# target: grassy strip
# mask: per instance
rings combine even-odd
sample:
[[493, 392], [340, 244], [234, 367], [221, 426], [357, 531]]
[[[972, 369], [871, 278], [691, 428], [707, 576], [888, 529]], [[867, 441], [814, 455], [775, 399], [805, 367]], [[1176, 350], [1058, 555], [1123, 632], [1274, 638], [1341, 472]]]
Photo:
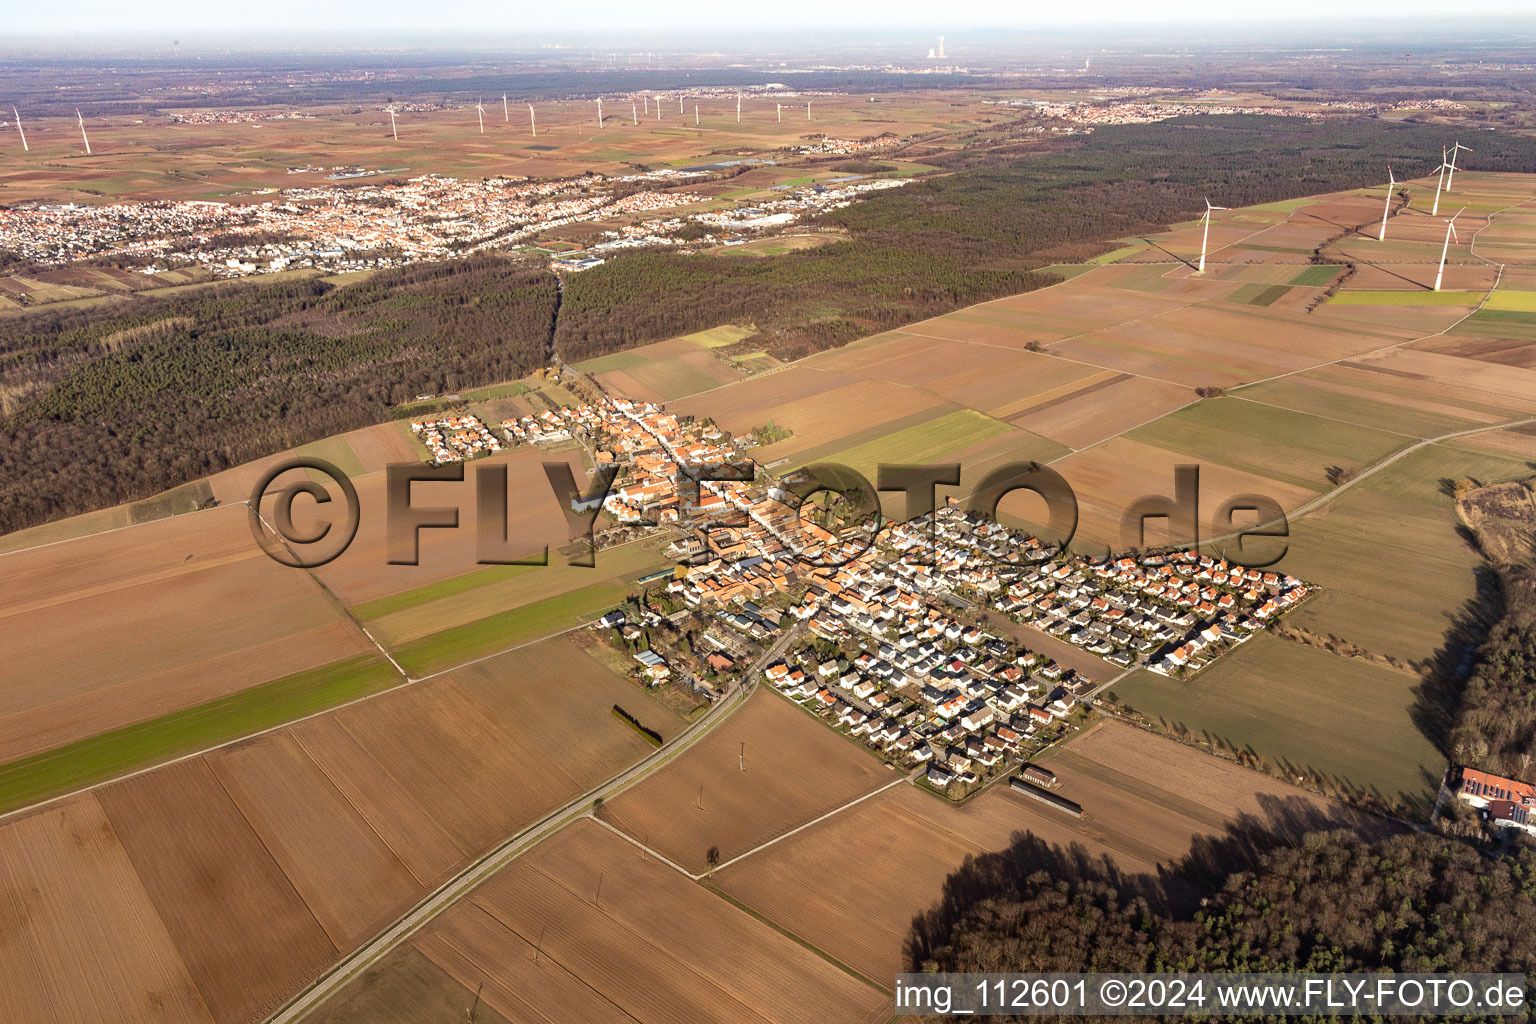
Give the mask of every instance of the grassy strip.
[[612, 714], [638, 733], [654, 746], [659, 748], [663, 745], [664, 741], [660, 734], [644, 726], [632, 715], [626, 711], [618, 704], [613, 704], [612, 709]]
[[395, 652], [396, 660], [410, 673], [417, 675], [445, 667], [579, 625], [582, 621], [623, 602], [630, 593], [629, 587], [611, 583], [602, 583], [508, 610], [430, 635], [403, 646]]
[[490, 566], [359, 605], [351, 610], [361, 620], [372, 620], [489, 584], [521, 575], [544, 566], [498, 566]]
[[273, 727], [401, 682], [388, 664], [372, 655], [364, 655], [265, 683], [228, 696], [88, 738], [0, 766], [0, 808], [10, 809], [159, 761]]

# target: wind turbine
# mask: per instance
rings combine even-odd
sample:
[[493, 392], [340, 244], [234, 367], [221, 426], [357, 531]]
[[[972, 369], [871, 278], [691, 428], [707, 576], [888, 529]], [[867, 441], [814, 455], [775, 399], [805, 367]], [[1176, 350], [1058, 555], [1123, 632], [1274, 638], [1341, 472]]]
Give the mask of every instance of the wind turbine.
[[1459, 243], [1454, 227], [1454, 221], [1466, 207], [1463, 208], [1447, 222], [1447, 231], [1442, 250], [1442, 254], [1433, 289], [1436, 293], [1440, 291], [1445, 263], [1447, 258], [1449, 244], [1454, 236]]
[[776, 109], [778, 121], [780, 123], [782, 123], [782, 102], [776, 104]]
[[390, 115], [391, 121], [392, 134], [395, 141], [398, 141], [398, 136], [395, 111], [392, 106], [387, 109]]
[[1206, 211], [1201, 218], [1204, 223], [1202, 239], [1202, 246], [1197, 273], [1203, 273], [1205, 268], [1209, 230], [1213, 211], [1229, 209], [1211, 205], [1206, 197]]
[[635, 126], [639, 126], [638, 111], [637, 106], [632, 97], [632, 118]]
[[24, 131], [18, 109], [13, 106], [13, 112], [24, 149], [24, 151], [29, 152], [29, 148]]
[[680, 94], [679, 97], [679, 111], [680, 115], [685, 114], [684, 103], [684, 96]]
[[811, 100], [808, 99], [806, 105], [807, 119], [808, 121], [812, 120], [811, 109]]
[[84, 144], [87, 155], [91, 155], [91, 149], [85, 127], [83, 122], [83, 118], [77, 106], [77, 119], [81, 131]]
[[657, 120], [661, 120], [662, 112], [660, 98], [661, 97], [655, 96], [656, 116]]
[[696, 127], [699, 126], [700, 121], [699, 118], [699, 107], [696, 103], [695, 108], [695, 123]]
[[532, 136], [536, 137], [536, 122], [534, 108], [530, 101], [528, 107], [530, 118], [530, 131]]
[[1447, 152], [1446, 147], [1442, 146], [1442, 162], [1439, 168], [1439, 178], [1437, 182], [1436, 194], [1431, 213], [1432, 216], [1436, 216], [1438, 209], [1438, 203], [1441, 191], [1444, 186], [1446, 168], [1449, 166], [1446, 159]]
[[1469, 147], [1465, 147], [1458, 141], [1450, 148], [1449, 162], [1448, 166], [1449, 172], [1445, 188], [1448, 193], [1451, 189], [1454, 176], [1457, 169], [1456, 161], [1460, 151], [1464, 150], [1470, 152], [1474, 151]]
[[600, 96], [596, 101], [597, 105], [597, 112], [598, 128], [601, 130], [603, 126], [602, 103]]
[[510, 123], [510, 119], [508, 99], [507, 95], [505, 93], [503, 97], [504, 113], [504, 123]]
[[736, 96], [736, 123], [739, 124], [741, 119], [741, 96], [739, 91]]
[[484, 110], [482, 102], [477, 100], [476, 108], [480, 134], [484, 135], [484, 122], [483, 118]]
[[1394, 175], [1389, 164], [1389, 181], [1384, 208], [1383, 216], [1378, 236], [1378, 240], [1384, 240], [1386, 223], [1390, 210], [1390, 206], [1394, 188], [1396, 184]]
[[642, 101], [645, 105], [645, 111], [648, 117], [650, 113], [649, 108], [649, 99], [646, 95], [642, 95]]

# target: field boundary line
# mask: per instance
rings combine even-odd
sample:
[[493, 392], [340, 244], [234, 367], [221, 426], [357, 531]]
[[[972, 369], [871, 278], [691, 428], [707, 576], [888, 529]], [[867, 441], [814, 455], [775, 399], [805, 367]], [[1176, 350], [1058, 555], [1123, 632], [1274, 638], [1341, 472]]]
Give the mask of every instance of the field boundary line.
[[670, 867], [692, 881], [698, 881], [705, 876], [692, 874], [684, 868], [657, 851], [651, 848], [622, 830], [604, 820], [595, 813], [588, 813], [586, 817], [662, 863]]
[[[713, 871], [718, 872], [742, 860], [835, 816], [848, 809], [883, 793], [897, 786], [910, 783], [923, 769], [919, 768], [917, 772], [899, 777], [890, 782], [837, 807], [716, 866]], [[693, 876], [697, 880], [702, 879], [705, 875]]]

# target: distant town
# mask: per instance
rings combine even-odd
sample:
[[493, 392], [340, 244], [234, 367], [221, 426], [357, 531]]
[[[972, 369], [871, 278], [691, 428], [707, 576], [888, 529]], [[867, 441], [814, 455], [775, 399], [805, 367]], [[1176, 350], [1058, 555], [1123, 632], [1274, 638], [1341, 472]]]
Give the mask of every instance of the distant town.
[[[847, 205], [865, 194], [906, 185], [907, 178], [865, 178], [859, 175], [791, 188], [766, 201], [720, 204], [693, 214], [671, 212], [706, 202], [702, 194], [670, 189], [712, 177], [712, 170], [663, 169], [619, 176], [586, 175], [549, 179], [510, 177], [464, 180], [432, 174], [377, 184], [299, 186], [249, 195], [227, 202], [192, 200], [85, 204], [35, 204], [0, 210], [0, 246], [40, 266], [53, 267], [84, 260], [131, 262], [145, 273], [197, 266], [223, 278], [310, 267], [337, 272], [384, 268], [533, 244], [552, 231], [577, 223], [630, 216], [638, 219], [601, 233], [602, 240], [576, 260], [565, 254], [550, 257], [555, 270], [578, 270], [599, 264], [605, 251], [643, 246], [694, 247], [741, 242], [750, 234], [776, 230], [823, 211]], [[323, 173], [333, 181], [390, 174], [390, 170], [300, 167], [291, 173]], [[812, 145], [837, 147], [824, 152], [858, 152], [860, 143], [833, 140]], [[705, 230], [678, 234], [690, 221]]]

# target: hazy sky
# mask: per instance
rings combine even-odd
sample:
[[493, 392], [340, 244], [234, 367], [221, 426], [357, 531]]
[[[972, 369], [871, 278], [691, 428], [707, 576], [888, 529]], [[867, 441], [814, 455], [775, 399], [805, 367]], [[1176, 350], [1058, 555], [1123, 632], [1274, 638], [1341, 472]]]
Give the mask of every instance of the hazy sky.
[[288, 0], [236, 3], [213, 0], [66, 0], [60, 3], [12, 3], [0, 31], [0, 49], [6, 34], [93, 35], [103, 32], [201, 35], [248, 27], [289, 31], [349, 29], [368, 32], [410, 30], [452, 33], [490, 31], [501, 37], [523, 32], [597, 33], [684, 28], [703, 33], [772, 30], [865, 29], [883, 35], [902, 29], [955, 32], [988, 27], [1154, 24], [1248, 22], [1269, 19], [1379, 19], [1384, 29], [1406, 18], [1533, 15], [1532, 0], [1374, 0], [1286, 0], [1280, 3], [1255, 3], [1250, 0], [1171, 0], [1156, 3], [1107, 0], [1085, 3], [1035, 3], [1001, 0], [944, 3], [933, 0], [887, 0], [832, 4], [817, 0], [782, 0], [770, 3], [681, 3], [674, 0], [586, 0], [534, 4], [485, 0], [349, 0], [334, 3]]

